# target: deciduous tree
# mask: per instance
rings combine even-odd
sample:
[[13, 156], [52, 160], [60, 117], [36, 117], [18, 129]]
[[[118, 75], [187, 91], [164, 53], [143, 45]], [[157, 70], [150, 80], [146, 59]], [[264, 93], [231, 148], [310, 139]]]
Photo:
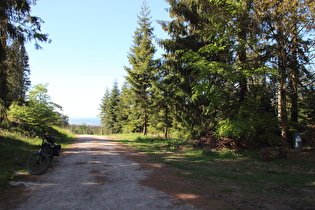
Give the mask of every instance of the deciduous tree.
[[48, 127], [54, 125], [65, 125], [69, 118], [61, 113], [63, 107], [53, 102], [48, 94], [48, 84], [39, 84], [34, 86], [32, 90], [28, 92], [27, 99], [27, 103], [23, 105], [20, 105], [16, 102], [12, 104], [10, 108], [9, 115], [10, 120], [15, 122], [24, 124], [38, 128], [41, 132], [45, 132]]

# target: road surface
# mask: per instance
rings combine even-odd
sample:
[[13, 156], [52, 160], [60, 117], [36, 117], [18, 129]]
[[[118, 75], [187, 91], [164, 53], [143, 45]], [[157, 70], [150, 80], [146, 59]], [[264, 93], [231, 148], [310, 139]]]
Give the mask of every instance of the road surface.
[[85, 209], [113, 209], [122, 210], [126, 209], [130, 210], [135, 209], [195, 209], [192, 205], [175, 202], [173, 196], [140, 184], [141, 180], [145, 179], [147, 174], [152, 173], [145, 169], [141, 168], [139, 163], [133, 161], [126, 156], [120, 148], [119, 144], [102, 136], [98, 136], [80, 135], [74, 143], [67, 150], [63, 151], [60, 157], [55, 158], [53, 167], [49, 169], [43, 174], [36, 177], [34, 182], [29, 185], [26, 194], [27, 200], [19, 205], [18, 209], [28, 210], [29, 209], [43, 209], [47, 210], [52, 209]]

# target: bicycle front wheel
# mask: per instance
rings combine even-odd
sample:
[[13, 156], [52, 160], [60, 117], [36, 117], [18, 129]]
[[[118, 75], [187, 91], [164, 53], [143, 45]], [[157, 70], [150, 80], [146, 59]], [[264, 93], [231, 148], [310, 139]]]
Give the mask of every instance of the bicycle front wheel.
[[38, 175], [42, 173], [47, 169], [50, 164], [49, 158], [46, 154], [40, 153], [39, 152], [34, 154], [28, 159], [27, 164], [27, 169], [31, 174]]

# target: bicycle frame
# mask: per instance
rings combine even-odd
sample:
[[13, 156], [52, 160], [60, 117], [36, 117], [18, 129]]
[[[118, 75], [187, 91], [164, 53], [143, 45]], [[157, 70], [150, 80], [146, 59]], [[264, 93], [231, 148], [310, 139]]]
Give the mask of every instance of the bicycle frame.
[[57, 145], [56, 146], [54, 137], [44, 135], [39, 151], [35, 153], [28, 159], [27, 164], [27, 168], [30, 173], [36, 175], [43, 173], [47, 168], [48, 167], [52, 164], [53, 156], [59, 156], [61, 148], [61, 145]]

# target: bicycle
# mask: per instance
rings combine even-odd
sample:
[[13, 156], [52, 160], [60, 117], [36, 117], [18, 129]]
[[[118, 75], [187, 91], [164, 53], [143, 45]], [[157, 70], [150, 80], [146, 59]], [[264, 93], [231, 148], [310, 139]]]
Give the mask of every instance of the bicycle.
[[38, 175], [42, 173], [52, 164], [53, 158], [54, 156], [58, 156], [60, 155], [61, 145], [59, 145], [55, 144], [55, 138], [51, 136], [45, 135], [44, 134], [42, 141], [41, 147], [40, 147], [39, 151], [30, 156], [30, 157], [27, 161], [27, 169], [30, 173], [34, 175]]

